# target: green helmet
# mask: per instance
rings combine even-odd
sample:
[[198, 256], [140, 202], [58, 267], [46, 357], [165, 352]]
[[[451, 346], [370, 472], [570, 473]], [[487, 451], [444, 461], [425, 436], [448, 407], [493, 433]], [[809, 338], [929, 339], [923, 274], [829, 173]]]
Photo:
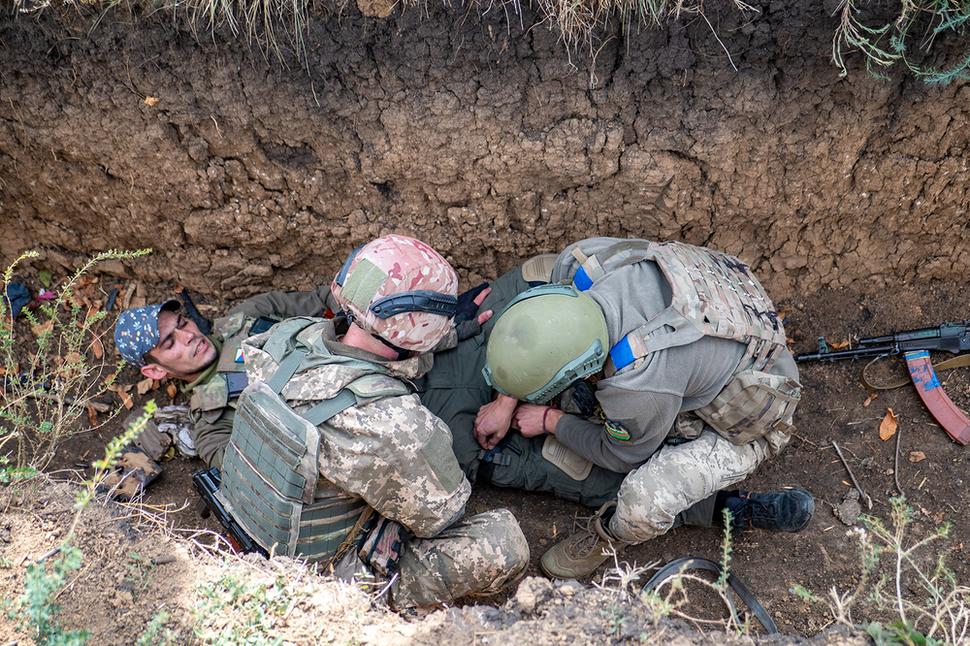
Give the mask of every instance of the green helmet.
[[500, 392], [524, 401], [543, 404], [560, 393], [576, 380], [598, 372], [604, 364], [609, 348], [608, 331], [602, 310], [592, 298], [571, 286], [552, 284], [529, 289], [512, 300], [498, 318], [490, 335], [486, 351], [486, 364], [483, 372], [486, 382]]

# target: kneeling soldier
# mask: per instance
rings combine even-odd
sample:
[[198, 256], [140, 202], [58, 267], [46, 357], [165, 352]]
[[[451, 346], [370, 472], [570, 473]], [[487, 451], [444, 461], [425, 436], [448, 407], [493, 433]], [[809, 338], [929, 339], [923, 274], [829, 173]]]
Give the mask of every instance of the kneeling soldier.
[[[788, 443], [800, 390], [797, 369], [787, 348], [783, 326], [762, 286], [739, 259], [691, 245], [602, 238], [585, 240], [568, 248], [557, 259], [550, 285], [536, 287], [518, 296], [497, 319], [488, 342], [485, 376], [502, 395], [478, 414], [477, 433], [485, 449], [495, 445], [512, 425], [528, 438], [552, 433], [566, 447], [604, 469], [626, 474], [616, 502], [604, 505], [589, 529], [565, 540], [543, 555], [542, 567], [549, 575], [567, 578], [586, 576], [605, 561], [604, 548], [644, 542], [679, 524], [710, 526], [726, 507], [732, 512], [735, 526], [798, 532], [807, 525], [815, 506], [811, 495], [800, 488], [765, 494], [728, 490]], [[559, 396], [558, 408], [543, 405]]]
[[223, 460], [221, 498], [234, 517], [255, 540], [271, 551], [327, 564], [340, 576], [359, 575], [362, 569], [392, 579], [391, 600], [398, 608], [445, 603], [466, 595], [493, 593], [523, 572], [530, 552], [516, 521], [506, 509], [463, 518], [470, 487], [452, 453], [448, 427], [421, 404], [409, 381], [425, 373], [431, 365], [431, 349], [456, 342], [451, 321], [456, 307], [457, 277], [448, 263], [428, 245], [414, 239], [389, 235], [367, 244], [349, 257], [332, 285], [333, 296], [353, 322], [341, 338], [332, 319], [292, 318], [242, 343], [250, 384], [239, 399], [232, 435]]

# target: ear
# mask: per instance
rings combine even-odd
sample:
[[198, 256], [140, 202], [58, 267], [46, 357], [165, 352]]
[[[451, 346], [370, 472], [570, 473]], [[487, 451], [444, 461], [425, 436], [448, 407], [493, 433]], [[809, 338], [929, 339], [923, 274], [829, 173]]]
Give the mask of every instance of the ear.
[[149, 378], [157, 380], [162, 380], [169, 376], [170, 373], [160, 365], [156, 363], [150, 363], [141, 367], [140, 370], [141, 374]]

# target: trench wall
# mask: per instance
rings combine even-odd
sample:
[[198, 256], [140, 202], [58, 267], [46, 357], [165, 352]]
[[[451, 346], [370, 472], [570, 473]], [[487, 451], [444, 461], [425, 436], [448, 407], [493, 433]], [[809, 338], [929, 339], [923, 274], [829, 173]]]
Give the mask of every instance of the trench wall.
[[527, 27], [535, 18], [526, 7], [522, 19], [497, 9], [481, 17], [465, 8], [431, 6], [380, 20], [361, 16], [355, 8], [315, 17], [305, 38], [307, 67], [288, 57], [288, 67], [225, 35], [198, 39], [165, 16], [50, 10], [39, 16], [0, 17], [0, 249], [5, 260], [26, 247], [42, 247], [53, 264], [69, 264], [91, 250], [152, 246], [157, 252], [131, 268], [108, 268], [156, 284], [181, 284], [205, 294], [236, 298], [271, 287], [299, 287], [330, 279], [349, 249], [382, 232], [400, 231], [424, 238], [448, 256], [467, 279], [493, 275], [536, 252], [556, 251], [571, 240], [592, 235], [636, 236], [711, 245], [743, 257], [779, 298], [829, 287], [959, 277], [970, 262], [968, 158], [970, 87], [966, 82], [931, 88], [902, 75], [878, 81], [859, 69], [842, 80], [828, 59], [835, 22], [821, 2], [755, 2], [760, 14], [743, 18], [727, 6], [709, 6], [707, 15], [738, 68], [736, 72], [706, 23], [695, 17], [659, 30], [605, 28], [595, 49], [569, 53], [546, 26]]

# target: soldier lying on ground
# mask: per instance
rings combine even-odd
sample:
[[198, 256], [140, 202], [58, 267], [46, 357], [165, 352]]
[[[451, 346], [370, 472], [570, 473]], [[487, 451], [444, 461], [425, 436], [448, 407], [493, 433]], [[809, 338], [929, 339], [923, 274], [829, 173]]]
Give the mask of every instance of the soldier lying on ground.
[[[334, 301], [354, 318], [343, 336], [338, 336], [333, 319], [292, 318], [243, 343], [241, 349], [252, 384], [236, 402], [232, 434], [223, 454], [221, 498], [238, 523], [266, 549], [327, 564], [340, 577], [358, 576], [364, 571], [389, 578], [391, 601], [400, 608], [448, 602], [464, 595], [493, 593], [525, 570], [529, 549], [513, 516], [505, 509], [462, 518], [470, 487], [452, 453], [448, 428], [420, 403], [407, 381], [422, 376], [433, 362], [428, 350], [456, 339], [451, 323], [456, 307], [457, 276], [445, 260], [424, 243], [401, 236], [386, 236], [364, 246], [350, 257], [333, 283]], [[126, 312], [120, 317], [115, 336], [120, 353], [150, 376], [153, 369], [143, 362], [144, 355], [174, 376], [199, 381], [218, 355], [218, 348], [179, 314], [162, 305]]]
[[[567, 578], [587, 576], [606, 559], [603, 549], [644, 542], [679, 524], [710, 526], [729, 508], [736, 528], [752, 527], [795, 532], [807, 526], [815, 506], [811, 494], [800, 488], [767, 493], [726, 491], [787, 444], [801, 388], [782, 324], [763, 288], [740, 260], [720, 253], [684, 244], [601, 238], [581, 241], [567, 248], [556, 260], [549, 285], [534, 288], [518, 296], [495, 321], [488, 341], [486, 375], [502, 395], [480, 410], [475, 429], [484, 448], [496, 446], [512, 425], [525, 437], [550, 436], [599, 467], [626, 474], [616, 502], [603, 505], [586, 532], [577, 533], [550, 549], [542, 558], [542, 567], [549, 575]], [[543, 405], [559, 396], [558, 407]]]
[[332, 316], [337, 306], [327, 285], [314, 290], [289, 292], [275, 291], [253, 297], [232, 308], [227, 316], [215, 319], [211, 336], [203, 335], [196, 323], [183, 312], [177, 300], [126, 310], [119, 318], [115, 331], [115, 341], [120, 353], [129, 363], [138, 366], [144, 376], [159, 380], [172, 378], [187, 382], [181, 390], [190, 396], [189, 409], [194, 426], [192, 439], [200, 457], [210, 466], [221, 467], [223, 455], [230, 436], [237, 399], [247, 383], [245, 368], [241, 354], [241, 342], [250, 335], [264, 331], [275, 322], [295, 316]]

